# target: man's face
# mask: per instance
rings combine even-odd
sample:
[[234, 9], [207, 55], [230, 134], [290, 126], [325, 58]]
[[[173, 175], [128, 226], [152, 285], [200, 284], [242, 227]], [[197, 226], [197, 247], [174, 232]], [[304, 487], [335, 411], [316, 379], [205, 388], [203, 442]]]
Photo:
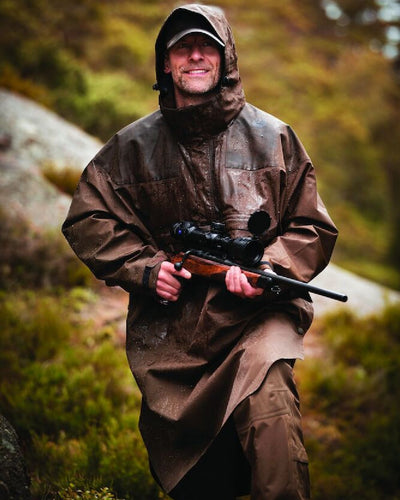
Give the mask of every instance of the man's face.
[[176, 103], [177, 107], [181, 107], [194, 104], [199, 104], [207, 100], [207, 94], [215, 88], [219, 81], [221, 70], [221, 56], [216, 42], [206, 35], [193, 33], [186, 36], [180, 40], [169, 49], [165, 59], [164, 70], [166, 74], [171, 74], [174, 84]]

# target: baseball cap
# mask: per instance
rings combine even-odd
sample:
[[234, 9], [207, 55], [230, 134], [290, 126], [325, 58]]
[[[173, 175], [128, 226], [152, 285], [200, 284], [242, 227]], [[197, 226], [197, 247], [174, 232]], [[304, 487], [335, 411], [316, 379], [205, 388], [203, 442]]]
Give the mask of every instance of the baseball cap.
[[164, 34], [163, 36], [166, 49], [169, 49], [176, 43], [185, 36], [192, 33], [200, 33], [209, 37], [222, 47], [226, 47], [224, 43], [210, 23], [207, 19], [198, 13], [187, 11], [183, 9], [179, 9], [173, 13], [167, 21], [164, 27]]
[[209, 31], [205, 29], [199, 28], [188, 28], [175, 34], [171, 39], [167, 41], [166, 48], [169, 49], [182, 38], [189, 34], [196, 33], [200, 33], [205, 35], [209, 37], [219, 44], [221, 47], [225, 47], [225, 45], [219, 37]]

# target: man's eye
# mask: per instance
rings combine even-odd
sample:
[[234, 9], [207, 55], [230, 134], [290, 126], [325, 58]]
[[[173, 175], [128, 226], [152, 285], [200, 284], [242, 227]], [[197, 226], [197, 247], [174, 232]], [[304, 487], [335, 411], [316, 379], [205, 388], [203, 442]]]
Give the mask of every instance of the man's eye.
[[212, 41], [210, 40], [205, 41], [202, 45], [203, 45], [203, 47], [215, 49], [217, 50], [218, 48], [216, 44]]

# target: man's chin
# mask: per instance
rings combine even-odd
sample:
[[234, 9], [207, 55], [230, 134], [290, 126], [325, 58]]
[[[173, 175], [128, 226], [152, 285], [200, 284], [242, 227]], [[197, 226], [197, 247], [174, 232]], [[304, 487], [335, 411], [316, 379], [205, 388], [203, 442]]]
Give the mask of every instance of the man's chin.
[[197, 87], [190, 88], [186, 88], [182, 90], [181, 89], [181, 94], [186, 97], [193, 97], [198, 96], [198, 97], [202, 96], [206, 97], [210, 95], [212, 95], [216, 93], [217, 88], [218, 87], [214, 86], [213, 87], [201, 88], [195, 88]]

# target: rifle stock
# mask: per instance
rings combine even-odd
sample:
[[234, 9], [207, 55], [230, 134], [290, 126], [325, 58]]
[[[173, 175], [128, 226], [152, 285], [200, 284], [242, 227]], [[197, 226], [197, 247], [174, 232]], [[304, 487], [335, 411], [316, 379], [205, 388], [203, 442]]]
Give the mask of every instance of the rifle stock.
[[[278, 296], [286, 289], [298, 289], [304, 292], [313, 293], [343, 302], [348, 300], [348, 296], [333, 291], [317, 287], [294, 279], [281, 276], [271, 272], [246, 267], [239, 265], [249, 282], [254, 287], [258, 287], [263, 288]], [[238, 264], [218, 258], [203, 252], [199, 252], [192, 250], [185, 253], [180, 253], [172, 257], [171, 260], [177, 270], [184, 268], [193, 274], [217, 281], [224, 282], [226, 274], [230, 267]]]

